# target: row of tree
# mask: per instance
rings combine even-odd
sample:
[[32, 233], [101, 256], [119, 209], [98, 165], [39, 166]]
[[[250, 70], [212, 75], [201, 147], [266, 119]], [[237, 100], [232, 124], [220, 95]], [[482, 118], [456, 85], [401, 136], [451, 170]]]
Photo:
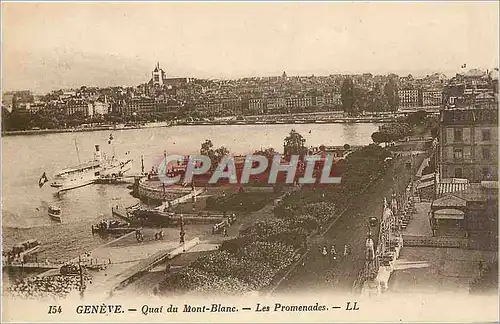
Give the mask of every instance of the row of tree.
[[[307, 149], [305, 145], [306, 141], [304, 137], [294, 129], [292, 129], [289, 134], [284, 140], [284, 145], [283, 149], [285, 158], [294, 155], [298, 155], [302, 157], [307, 153]], [[210, 139], [206, 139], [201, 145], [200, 154], [206, 156], [210, 157], [213, 164], [220, 162], [224, 156], [228, 155], [230, 152], [226, 147], [222, 146], [214, 150], [214, 144]], [[264, 149], [256, 150], [253, 154], [262, 155], [271, 158], [278, 153], [272, 148], [266, 148]]]
[[348, 77], [343, 81], [341, 88], [341, 99], [343, 111], [351, 116], [355, 116], [364, 111], [375, 112], [386, 111], [388, 110], [393, 111], [397, 110], [398, 104], [398, 94], [397, 75], [390, 75], [387, 82], [385, 84], [375, 83], [371, 91], [355, 85], [352, 79]]
[[407, 123], [395, 123], [388, 125], [384, 125], [380, 127], [379, 131], [375, 132], [371, 135], [373, 142], [378, 144], [383, 143], [387, 143], [400, 140], [405, 138], [405, 137], [410, 135], [412, 131], [412, 126]]
[[402, 118], [398, 123], [385, 124], [379, 127], [379, 131], [373, 133], [371, 137], [374, 143], [380, 144], [381, 143], [387, 143], [400, 140], [413, 134], [415, 129], [420, 129], [421, 132], [425, 132], [430, 131], [431, 135], [435, 138], [438, 136], [439, 128], [439, 121], [435, 116], [429, 115], [424, 111], [419, 111], [409, 114], [406, 118]]
[[91, 117], [86, 116], [81, 112], [77, 112], [71, 115], [66, 115], [60, 114], [55, 111], [47, 110], [42, 110], [32, 114], [16, 110], [10, 112], [4, 107], [2, 107], [2, 129], [6, 131], [23, 130], [34, 129], [32, 128], [48, 129], [69, 128], [79, 126], [83, 124], [99, 124], [101, 123], [108, 124], [135, 122], [142, 122], [150, 120], [163, 120], [156, 115], [146, 116], [135, 116], [123, 117], [116, 113], [112, 113], [105, 115], [98, 115]]

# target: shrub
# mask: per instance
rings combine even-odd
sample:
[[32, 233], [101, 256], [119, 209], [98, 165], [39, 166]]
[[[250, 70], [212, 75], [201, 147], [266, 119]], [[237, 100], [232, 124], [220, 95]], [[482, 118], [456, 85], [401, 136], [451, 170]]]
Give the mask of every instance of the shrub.
[[275, 270], [281, 270], [289, 266], [293, 263], [294, 259], [294, 248], [283, 244], [278, 242], [265, 242], [259, 241], [251, 244], [242, 249], [239, 254], [245, 258], [268, 264]]

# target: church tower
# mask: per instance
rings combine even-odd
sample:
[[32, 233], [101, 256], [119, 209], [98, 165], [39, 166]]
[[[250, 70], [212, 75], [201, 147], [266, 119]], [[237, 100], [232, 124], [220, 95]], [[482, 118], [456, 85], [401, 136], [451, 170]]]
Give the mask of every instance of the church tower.
[[163, 86], [164, 82], [165, 78], [166, 80], [166, 75], [164, 71], [160, 68], [159, 62], [157, 62], [157, 64], [155, 67], [155, 68], [152, 73], [152, 80], [153, 86]]

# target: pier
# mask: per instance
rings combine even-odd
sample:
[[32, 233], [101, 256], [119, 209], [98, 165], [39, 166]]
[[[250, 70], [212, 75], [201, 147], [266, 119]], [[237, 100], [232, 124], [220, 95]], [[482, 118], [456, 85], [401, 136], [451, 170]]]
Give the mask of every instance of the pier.
[[[170, 225], [175, 226], [180, 223], [181, 215], [184, 222], [184, 224], [207, 224], [212, 225], [220, 222], [229, 217], [230, 216], [223, 213], [182, 213], [182, 214], [170, 212], [166, 212], [156, 209], [142, 210], [143, 216], [138, 218], [134, 215], [132, 215], [126, 210], [130, 209], [126, 207], [123, 211], [112, 208], [112, 215], [128, 222], [131, 224], [152, 223], [159, 225]], [[142, 211], [135, 211], [140, 213]]]
[[8, 263], [6, 262], [2, 262], [2, 269], [8, 270], [13, 269], [22, 269], [43, 270], [49, 270], [58, 269], [64, 264], [62, 263], [58, 263], [36, 262], [24, 262], [26, 263], [18, 262], [12, 262]]

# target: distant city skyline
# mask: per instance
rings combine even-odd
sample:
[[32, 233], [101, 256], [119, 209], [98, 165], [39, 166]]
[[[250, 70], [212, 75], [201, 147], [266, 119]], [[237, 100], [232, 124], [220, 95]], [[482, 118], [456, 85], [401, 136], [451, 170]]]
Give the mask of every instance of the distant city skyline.
[[498, 2], [402, 3], [2, 3], [2, 90], [31, 90], [39, 94], [62, 88], [73, 88], [81, 86], [133, 86], [147, 82], [158, 60], [168, 76], [227, 79], [279, 75], [286, 71], [288, 75], [316, 75], [368, 73], [424, 76], [434, 72], [442, 72], [449, 76], [459, 72], [462, 64], [466, 63], [468, 68], [490, 69], [498, 67]]

